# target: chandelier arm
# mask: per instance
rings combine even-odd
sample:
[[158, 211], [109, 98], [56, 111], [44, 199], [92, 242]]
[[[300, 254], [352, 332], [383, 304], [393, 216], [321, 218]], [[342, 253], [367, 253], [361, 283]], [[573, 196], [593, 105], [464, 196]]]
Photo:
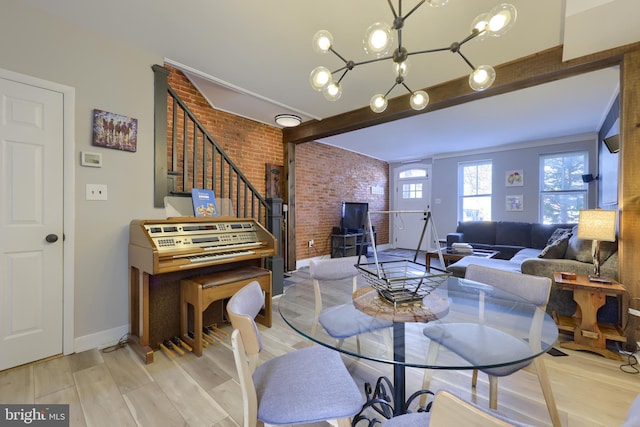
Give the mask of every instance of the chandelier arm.
[[474, 29], [474, 31], [468, 36], [460, 42], [459, 43], [460, 46], [472, 40], [482, 34], [486, 32], [486, 30], [484, 30], [481, 32]]
[[379, 58], [376, 58], [359, 62], [353, 64], [353, 67], [381, 61], [382, 61], [394, 58], [393, 57], [392, 55], [388, 56]]
[[465, 56], [459, 49], [457, 52], [460, 56], [469, 66], [472, 70], [475, 70], [475, 67], [473, 65]]
[[[394, 15], [394, 19], [396, 19], [398, 18], [398, 14], [397, 14], [393, 5], [391, 1], [392, 0], [387, 0], [387, 2], [391, 10], [393, 15]], [[399, 7], [401, 11], [401, 6], [402, 0], [399, 0]]]
[[401, 18], [404, 20], [405, 20], [421, 6], [426, 0], [421, 0], [414, 8], [403, 17]]
[[387, 97], [391, 92], [398, 84], [399, 83], [394, 83], [392, 87], [385, 93], [384, 98], [386, 99]]
[[419, 51], [407, 53], [408, 56], [413, 55], [417, 55], [427, 53], [431, 53], [450, 50], [450, 47], [445, 47], [441, 48], [431, 49]]
[[334, 51], [333, 47], [330, 47], [329, 50], [330, 51], [334, 54], [346, 64], [347, 64], [350, 62], [347, 60], [335, 50]]
[[413, 94], [413, 92], [404, 82], [400, 83], [406, 88], [409, 93]]
[[[346, 67], [343, 67], [344, 71], [343, 73], [338, 80], [337, 83], [340, 83], [341, 81], [346, 75], [350, 69]], [[339, 71], [341, 70], [338, 70], [335, 72]]]

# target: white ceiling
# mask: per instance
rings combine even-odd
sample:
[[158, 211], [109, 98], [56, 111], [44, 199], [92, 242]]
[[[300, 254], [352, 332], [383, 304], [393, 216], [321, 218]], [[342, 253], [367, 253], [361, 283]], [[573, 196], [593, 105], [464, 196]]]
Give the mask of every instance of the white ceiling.
[[[322, 64], [333, 70], [343, 66], [336, 56], [315, 54], [311, 46], [312, 35], [321, 28], [333, 32], [335, 49], [347, 59], [358, 61], [367, 59], [360, 46], [365, 28], [375, 21], [391, 22], [391, 12], [385, 0], [275, 0], [271, 1], [173, 0], [16, 0], [36, 7], [69, 23], [102, 34], [106, 37], [165, 57], [167, 63], [183, 70], [215, 108], [275, 126], [272, 118], [278, 113], [295, 113], [305, 120], [326, 118], [366, 106], [374, 93], [386, 92], [393, 83], [390, 61], [356, 67], [342, 81], [344, 92], [341, 99], [333, 104], [309, 87], [309, 71]], [[618, 70], [609, 69], [402, 120], [324, 139], [323, 142], [391, 162], [432, 157], [446, 153], [597, 131], [618, 91]], [[594, 37], [613, 46], [640, 39], [639, 26], [631, 23], [632, 30], [623, 32], [617, 23], [585, 35], [585, 23], [605, 10], [637, 17], [640, 3], [635, 0], [590, 0], [586, 6], [583, 0], [510, 0], [519, 12], [515, 27], [505, 37], [467, 43], [462, 51], [474, 65], [488, 64], [497, 65], [563, 44], [566, 50], [583, 53]], [[473, 18], [497, 5], [501, 0], [451, 0], [445, 7], [433, 8], [425, 4], [406, 20], [402, 43], [411, 51], [443, 47], [466, 37]], [[407, 85], [414, 90], [430, 86], [469, 74], [470, 69], [462, 60], [449, 52], [412, 56]], [[565, 1], [575, 32], [573, 36], [565, 31]], [[419, 0], [404, 0], [403, 9], [406, 14]], [[404, 95], [403, 89], [397, 87], [390, 96]]]

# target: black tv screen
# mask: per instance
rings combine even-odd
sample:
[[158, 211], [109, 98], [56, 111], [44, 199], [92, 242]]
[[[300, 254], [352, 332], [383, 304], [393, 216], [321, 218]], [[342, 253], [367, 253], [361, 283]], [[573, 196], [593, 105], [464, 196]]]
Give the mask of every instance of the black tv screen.
[[367, 221], [368, 203], [354, 202], [342, 202], [342, 211], [341, 228], [347, 232], [363, 232]]

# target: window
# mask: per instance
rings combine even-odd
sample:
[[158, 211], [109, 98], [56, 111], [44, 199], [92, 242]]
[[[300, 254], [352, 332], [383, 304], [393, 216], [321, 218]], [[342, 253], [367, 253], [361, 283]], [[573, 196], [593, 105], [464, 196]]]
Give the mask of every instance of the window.
[[582, 176], [588, 169], [588, 152], [571, 152], [569, 153], [557, 153], [540, 156], [540, 221], [545, 224], [566, 223], [578, 223], [579, 210], [587, 208], [587, 186], [582, 180]]
[[399, 173], [399, 178], [402, 179], [410, 178], [425, 177], [427, 176], [427, 171], [424, 169], [411, 169]]
[[417, 183], [413, 184], [402, 184], [402, 199], [422, 199], [422, 183]]
[[492, 161], [478, 161], [480, 162], [463, 163], [459, 164], [458, 171], [458, 193], [459, 197], [458, 214], [459, 221], [487, 221], [491, 220], [492, 189]]

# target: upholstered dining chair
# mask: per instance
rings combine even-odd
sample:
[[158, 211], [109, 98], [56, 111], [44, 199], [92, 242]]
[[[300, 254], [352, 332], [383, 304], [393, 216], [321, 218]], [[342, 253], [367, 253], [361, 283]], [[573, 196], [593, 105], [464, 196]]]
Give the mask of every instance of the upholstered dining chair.
[[[539, 341], [534, 338], [526, 341], [480, 323], [429, 323], [424, 330], [424, 334], [431, 340], [428, 358], [433, 361], [437, 357], [438, 347], [442, 345], [470, 362], [478, 364], [490, 364], [497, 351], [520, 355], [523, 360], [540, 350]], [[529, 329], [529, 337], [539, 337], [551, 288], [551, 279], [495, 269], [472, 264], [467, 267], [465, 279], [486, 284], [507, 292], [536, 305], [539, 309], [535, 314]], [[540, 356], [517, 364], [492, 368], [480, 369], [489, 376], [489, 405], [491, 409], [497, 409], [498, 378], [509, 375], [533, 363], [536, 371], [553, 425], [560, 426], [560, 421], [543, 357]], [[432, 374], [432, 370], [425, 370], [423, 387], [428, 389]], [[477, 370], [473, 370], [472, 387], [477, 385]], [[479, 315], [483, 316], [482, 306]]]
[[232, 296], [227, 305], [227, 313], [234, 329], [231, 338], [232, 347], [243, 398], [243, 427], [255, 427], [258, 422], [273, 425], [289, 425], [327, 421], [335, 425], [347, 427], [351, 425], [350, 419], [362, 408], [363, 398], [356, 384], [344, 364], [338, 352], [322, 346], [312, 346], [281, 355], [259, 364], [259, 356], [263, 346], [260, 333], [254, 318], [264, 306], [264, 295], [258, 282], [253, 281], [242, 288]]
[[337, 340], [339, 348], [342, 344], [344, 339], [355, 336], [357, 341], [357, 351], [360, 352], [360, 343], [359, 334], [381, 329], [388, 328], [384, 336], [387, 348], [392, 352], [391, 341], [391, 328], [394, 324], [390, 321], [374, 318], [362, 312], [350, 303], [324, 308], [322, 293], [322, 289], [343, 284], [338, 282], [351, 280], [352, 292], [356, 292], [359, 273], [355, 265], [359, 262], [366, 262], [366, 256], [354, 256], [350, 257], [311, 260], [309, 268], [314, 287], [315, 301], [315, 315], [311, 333], [314, 337], [319, 323], [326, 330], [329, 335]]
[[418, 426], [431, 427], [475, 427], [479, 426], [488, 427], [526, 427], [531, 425], [522, 423], [504, 416], [493, 410], [485, 409], [454, 394], [446, 390], [441, 390], [435, 393], [434, 400], [430, 412], [422, 413], [415, 413], [407, 414], [392, 418], [384, 423], [384, 427], [414, 427]]

